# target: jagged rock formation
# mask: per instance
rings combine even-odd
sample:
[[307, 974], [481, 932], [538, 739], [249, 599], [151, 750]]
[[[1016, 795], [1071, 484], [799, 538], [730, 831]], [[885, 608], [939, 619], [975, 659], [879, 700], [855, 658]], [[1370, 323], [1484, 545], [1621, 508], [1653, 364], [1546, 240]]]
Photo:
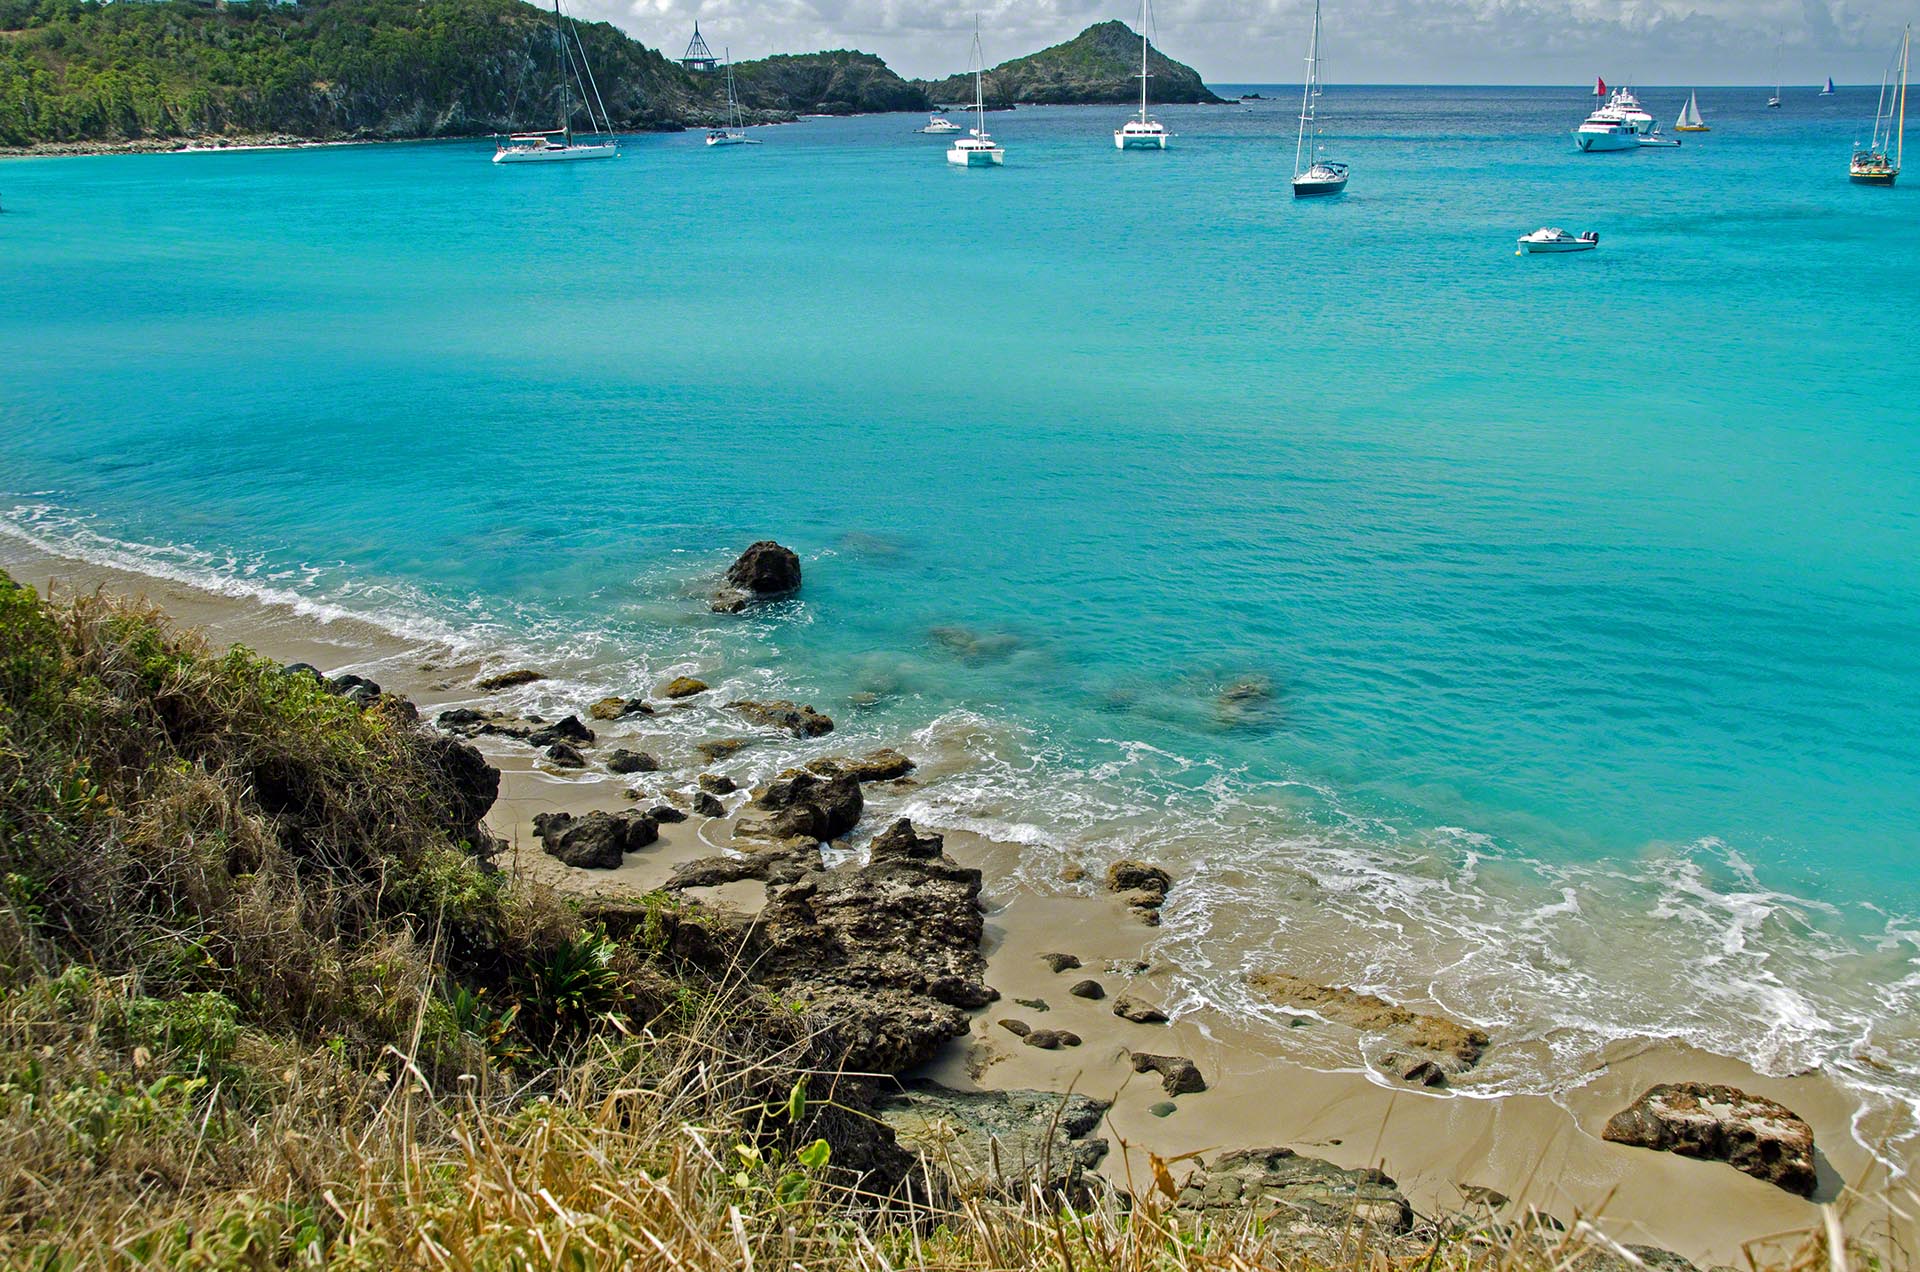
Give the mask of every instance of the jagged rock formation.
[[[1037, 104], [1137, 104], [1139, 92], [1140, 35], [1118, 20], [1095, 24], [1067, 42], [994, 67], [984, 75], [984, 94], [988, 105]], [[1150, 97], [1153, 102], [1219, 104], [1224, 101], [1207, 89], [1197, 71], [1166, 56], [1156, 47], [1149, 50]], [[947, 103], [972, 101], [974, 87], [971, 75], [959, 74], [921, 85], [932, 100]]]
[[1723, 1161], [1747, 1174], [1803, 1196], [1812, 1196], [1816, 1182], [1814, 1135], [1805, 1121], [1781, 1104], [1728, 1086], [1686, 1082], [1656, 1084], [1608, 1121], [1602, 1133], [1605, 1140], [1700, 1158]]

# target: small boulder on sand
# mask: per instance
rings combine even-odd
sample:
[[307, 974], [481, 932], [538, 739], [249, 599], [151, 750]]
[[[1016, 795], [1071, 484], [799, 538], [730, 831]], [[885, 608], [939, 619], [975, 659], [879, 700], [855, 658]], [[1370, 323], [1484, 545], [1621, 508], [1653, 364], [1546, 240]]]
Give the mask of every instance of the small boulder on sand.
[[1742, 1172], [1802, 1196], [1811, 1196], [1816, 1186], [1814, 1132], [1802, 1118], [1775, 1101], [1728, 1086], [1691, 1082], [1654, 1085], [1608, 1121], [1601, 1136], [1609, 1141], [1727, 1163]]

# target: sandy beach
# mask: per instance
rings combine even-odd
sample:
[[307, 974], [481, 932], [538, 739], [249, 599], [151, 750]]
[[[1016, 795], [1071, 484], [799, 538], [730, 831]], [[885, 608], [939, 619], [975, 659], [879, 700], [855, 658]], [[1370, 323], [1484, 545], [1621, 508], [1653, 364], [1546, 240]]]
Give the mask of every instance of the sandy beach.
[[[1466, 1206], [1491, 1192], [1541, 1208], [1567, 1224], [1585, 1217], [1614, 1240], [1662, 1245], [1704, 1265], [1746, 1265], [1748, 1250], [1784, 1241], [1819, 1223], [1825, 1202], [1852, 1207], [1852, 1226], [1873, 1240], [1912, 1233], [1889, 1219], [1889, 1170], [1853, 1138], [1853, 1099], [1821, 1073], [1770, 1078], [1735, 1060], [1651, 1040], [1618, 1044], [1584, 1084], [1563, 1099], [1418, 1088], [1369, 1072], [1308, 1067], [1282, 1034], [1253, 1030], [1211, 1008], [1180, 1009], [1170, 1023], [1134, 1023], [1113, 1011], [1119, 996], [1167, 1003], [1172, 969], [1154, 961], [1150, 928], [1117, 897], [1011, 883], [1019, 848], [939, 825], [920, 826], [945, 835], [947, 852], [985, 875], [987, 979], [1001, 998], [975, 1014], [971, 1034], [951, 1043], [924, 1075], [955, 1088], [1071, 1090], [1114, 1101], [1103, 1132], [1113, 1145], [1101, 1170], [1121, 1183], [1149, 1175], [1149, 1153], [1165, 1158], [1237, 1147], [1285, 1146], [1347, 1166], [1380, 1166], [1423, 1212]], [[428, 718], [447, 705], [485, 705], [473, 682], [490, 667], [352, 620], [323, 621], [282, 608], [46, 555], [18, 541], [0, 538], [0, 567], [33, 587], [143, 594], [217, 645], [244, 644], [279, 660], [367, 674], [414, 701]], [[609, 872], [569, 868], [543, 853], [531, 827], [535, 815], [687, 801], [702, 771], [728, 773], [727, 760], [707, 766], [691, 755], [666, 753], [661, 771], [619, 778], [600, 769], [556, 770], [523, 743], [483, 737], [477, 742], [503, 774], [502, 792], [488, 823], [509, 846], [506, 865], [569, 893], [638, 896], [660, 887], [677, 864], [727, 850], [731, 816], [663, 825], [660, 841]], [[1605, 1143], [1600, 1127], [1651, 1083], [1679, 1080], [1725, 1083], [1782, 1102], [1812, 1125], [1820, 1152], [1818, 1189], [1811, 1202], [1712, 1162]], [[1169, 1100], [1156, 1075], [1133, 1072], [1133, 1051], [1186, 1057], [1198, 1065], [1208, 1089]], [[1082, 1044], [1050, 1051], [1022, 1045], [1001, 1020], [1074, 1032]], [[690, 894], [750, 914], [762, 899], [761, 885], [749, 882]], [[601, 736], [592, 751], [645, 739], [648, 722], [593, 722]], [[1347, 1028], [1304, 1012], [1295, 1019], [1302, 1036]], [[875, 801], [854, 839], [885, 826], [884, 801]], [[1067, 987], [1085, 978], [1099, 982], [1104, 998], [1075, 997]], [[1080, 969], [1053, 972], [1043, 954], [1076, 957]], [[746, 796], [727, 797], [730, 815]]]

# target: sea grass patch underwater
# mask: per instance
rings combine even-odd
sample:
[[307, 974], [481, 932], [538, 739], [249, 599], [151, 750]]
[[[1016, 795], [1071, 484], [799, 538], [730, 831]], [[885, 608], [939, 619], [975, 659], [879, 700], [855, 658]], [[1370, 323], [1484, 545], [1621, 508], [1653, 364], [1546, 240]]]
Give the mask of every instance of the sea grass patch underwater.
[[[1578, 1221], [1567, 1231], [1459, 1217], [1419, 1223], [1411, 1239], [1387, 1240], [1355, 1225], [1301, 1229], [1257, 1214], [1210, 1226], [1174, 1207], [1182, 1163], [1154, 1160], [1152, 1177], [1080, 1200], [969, 1183], [877, 1197], [845, 1165], [864, 1115], [839, 1103], [837, 1075], [820, 1071], [794, 1012], [682, 955], [711, 935], [688, 906], [654, 897], [601, 927], [539, 887], [488, 868], [485, 843], [450, 781], [446, 747], [396, 698], [361, 707], [242, 649], [218, 653], [150, 608], [90, 595], [49, 602], [0, 576], [0, 1260], [20, 1268], [1027, 1268], [1552, 1269], [1632, 1266], [1633, 1261]], [[1846, 1266], [1822, 1230], [1754, 1248], [1754, 1268]], [[1856, 1247], [1853, 1266], [1887, 1266], [1886, 1254]]]

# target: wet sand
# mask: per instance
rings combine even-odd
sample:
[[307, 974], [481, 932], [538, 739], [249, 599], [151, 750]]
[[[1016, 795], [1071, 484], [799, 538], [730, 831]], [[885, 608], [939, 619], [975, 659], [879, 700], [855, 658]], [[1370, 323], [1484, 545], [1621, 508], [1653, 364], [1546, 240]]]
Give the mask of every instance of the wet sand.
[[[1114, 1102], [1104, 1133], [1114, 1146], [1101, 1169], [1119, 1182], [1151, 1178], [1149, 1158], [1277, 1144], [1345, 1166], [1376, 1165], [1394, 1177], [1421, 1211], [1462, 1207], [1468, 1190], [1491, 1189], [1569, 1222], [1584, 1216], [1615, 1240], [1663, 1245], [1703, 1264], [1746, 1265], [1748, 1244], [1759, 1257], [1818, 1224], [1822, 1201], [1852, 1206], [1849, 1228], [1878, 1239], [1889, 1227], [1886, 1170], [1851, 1137], [1852, 1099], [1823, 1074], [1765, 1077], [1741, 1062], [1662, 1042], [1617, 1045], [1584, 1085], [1563, 1098], [1424, 1091], [1357, 1070], [1328, 1072], [1289, 1059], [1286, 1038], [1250, 1029], [1211, 1009], [1184, 1011], [1170, 1024], [1137, 1024], [1114, 1015], [1113, 1002], [1123, 992], [1161, 1005], [1175, 968], [1142, 963], [1155, 933], [1114, 897], [1052, 894], [1008, 884], [1019, 848], [945, 830], [949, 853], [982, 870], [986, 881], [988, 982], [1002, 994], [930, 1068], [927, 1076], [959, 1088], [1075, 1090]], [[201, 628], [217, 648], [238, 642], [280, 660], [369, 673], [431, 715], [445, 705], [479, 703], [481, 664], [353, 620], [320, 621], [285, 608], [45, 555], [24, 544], [0, 538], [0, 566], [25, 584], [145, 595], [181, 623]], [[730, 824], [698, 817], [663, 827], [660, 841], [611, 872], [570, 869], [540, 851], [530, 823], [539, 812], [645, 807], [691, 793], [702, 764], [668, 754], [666, 771], [617, 778], [598, 769], [559, 771], [523, 744], [483, 737], [478, 742], [503, 773], [502, 795], [488, 821], [509, 846], [506, 864], [530, 877], [579, 894], [639, 896], [660, 885], [677, 864], [724, 849]], [[1812, 1125], [1821, 1153], [1820, 1187], [1811, 1203], [1725, 1166], [1606, 1143], [1598, 1135], [1606, 1119], [1654, 1081], [1721, 1081], [1778, 1100]], [[1151, 1111], [1169, 1099], [1155, 1074], [1135, 1075], [1127, 1058], [1132, 1050], [1191, 1058], [1207, 1080], [1207, 1091], [1175, 1097], [1167, 1117]], [[1083, 1045], [1049, 1052], [1027, 1046], [997, 1023], [1007, 1018], [1079, 1034]], [[763, 898], [759, 884], [745, 883], [690, 895], [751, 913]], [[643, 720], [602, 726], [598, 751], [646, 726]], [[1098, 1002], [1072, 997], [1066, 988], [1085, 977], [1099, 981], [1107, 996]], [[1040, 958], [1049, 951], [1074, 954], [1083, 968], [1055, 974]], [[1305, 1017], [1301, 1029], [1322, 1034], [1345, 1027]], [[1913, 1227], [1899, 1220], [1895, 1236], [1910, 1242]], [[1017, 999], [1044, 1000], [1046, 1012], [1017, 1004]]]

